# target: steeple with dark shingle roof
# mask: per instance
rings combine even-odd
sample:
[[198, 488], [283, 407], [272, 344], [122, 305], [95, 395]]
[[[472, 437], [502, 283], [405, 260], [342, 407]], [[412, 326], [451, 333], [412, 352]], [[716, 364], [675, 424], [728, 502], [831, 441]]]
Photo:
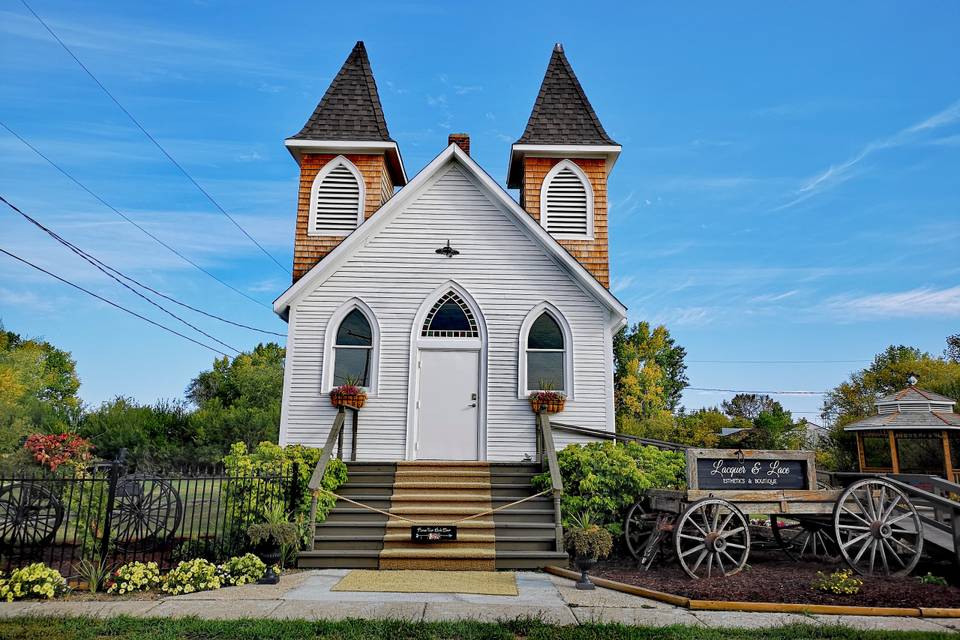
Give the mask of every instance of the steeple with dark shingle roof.
[[614, 145], [618, 144], [608, 136], [593, 109], [564, 53], [562, 45], [558, 43], [554, 48], [537, 98], [525, 130], [516, 144], [561, 145]]
[[353, 141], [370, 141], [393, 142], [390, 137], [366, 50], [362, 41], [358, 41], [324, 95], [317, 107], [300, 132], [290, 139], [298, 140]]

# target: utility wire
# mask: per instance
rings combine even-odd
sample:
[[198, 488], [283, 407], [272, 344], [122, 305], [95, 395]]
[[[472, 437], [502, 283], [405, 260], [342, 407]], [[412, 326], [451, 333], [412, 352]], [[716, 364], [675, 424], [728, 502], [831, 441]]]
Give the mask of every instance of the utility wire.
[[685, 362], [692, 363], [741, 364], [822, 364], [845, 363], [859, 363], [870, 362], [870, 359], [861, 359], [857, 360], [688, 360]]
[[289, 275], [290, 271], [285, 267], [270, 253], [225, 210], [193, 177], [145, 128], [119, 101], [90, 70], [57, 35], [51, 28], [30, 6], [25, 0], [20, 0], [27, 9], [84, 71], [114, 103], [184, 176], [229, 220], [255, 245], [281, 269]]
[[[277, 336], [284, 337], [282, 333], [260, 329], [210, 313], [169, 296], [112, 267], [95, 256], [85, 251], [22, 210], [0, 194], [0, 200], [14, 211], [22, 216], [29, 222], [100, 270], [106, 269], [141, 288], [192, 311], [206, 316], [241, 328]], [[193, 329], [228, 348], [234, 348], [195, 327], [186, 323]], [[106, 274], [113, 277], [110, 273]]]
[[142, 299], [181, 323], [224, 347], [229, 349], [239, 354], [240, 350], [222, 341], [170, 311], [152, 299], [132, 287], [109, 271], [109, 267], [105, 268], [98, 261], [50, 230], [44, 227], [21, 211], [0, 195], [0, 200], [9, 207], [39, 226], [53, 238], [92, 265], [100, 271]]
[[76, 284], [0, 247], [0, 252], [49, 276], [59, 281], [83, 292], [97, 299], [166, 331], [228, 358], [229, 355], [212, 346], [206, 344], [190, 337], [142, 315]]
[[105, 263], [91, 254], [81, 249], [11, 203], [0, 194], [0, 200], [14, 211], [22, 216], [28, 221], [42, 230], [54, 239], [62, 244], [88, 261], [95, 261], [99, 265], [128, 281], [169, 301], [195, 312], [231, 325], [261, 333], [282, 337], [286, 337], [285, 334], [261, 329], [241, 323], [236, 322], [208, 312], [178, 300], [147, 285], [142, 283]]
[[153, 240], [195, 268], [216, 281], [252, 302], [262, 307], [271, 308], [268, 304], [256, 299], [239, 289], [231, 285], [186, 256], [132, 219], [98, 195], [63, 168], [52, 160], [6, 124], [0, 120], [1, 126], [54, 168], [99, 202], [105, 206]]
[[699, 391], [719, 392], [730, 393], [756, 394], [775, 395], [788, 395], [803, 396], [826, 395], [830, 392], [824, 391], [792, 390], [741, 390], [731, 389], [713, 388], [687, 387], [687, 389]]

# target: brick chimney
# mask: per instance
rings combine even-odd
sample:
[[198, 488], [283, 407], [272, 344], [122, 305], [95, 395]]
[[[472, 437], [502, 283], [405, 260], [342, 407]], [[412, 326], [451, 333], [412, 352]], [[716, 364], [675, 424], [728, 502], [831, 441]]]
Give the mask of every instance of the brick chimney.
[[448, 144], [455, 144], [461, 148], [469, 157], [470, 154], [470, 138], [468, 133], [451, 133], [448, 137]]

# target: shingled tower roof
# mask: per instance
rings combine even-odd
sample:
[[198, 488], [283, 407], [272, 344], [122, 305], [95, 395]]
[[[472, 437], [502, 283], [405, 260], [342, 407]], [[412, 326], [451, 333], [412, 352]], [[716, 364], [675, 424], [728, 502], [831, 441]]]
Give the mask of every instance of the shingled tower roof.
[[525, 130], [516, 144], [561, 145], [614, 145], [618, 144], [608, 136], [593, 109], [564, 53], [562, 45], [558, 43], [554, 48], [537, 98]]
[[324, 95], [317, 107], [300, 132], [290, 139], [337, 141], [372, 141], [393, 142], [390, 137], [366, 50], [362, 41], [358, 41]]

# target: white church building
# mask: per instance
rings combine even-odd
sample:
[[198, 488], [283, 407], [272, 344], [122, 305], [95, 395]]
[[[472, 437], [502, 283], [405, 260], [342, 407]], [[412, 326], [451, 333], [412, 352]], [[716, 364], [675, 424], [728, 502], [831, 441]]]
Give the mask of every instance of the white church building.
[[536, 419], [527, 397], [543, 387], [564, 392], [566, 407], [552, 419], [580, 429], [556, 432], [556, 446], [597, 439], [614, 430], [612, 339], [626, 321], [626, 307], [609, 291], [607, 178], [622, 148], [606, 134], [559, 44], [555, 47], [526, 128], [509, 150], [508, 188], [519, 189], [519, 202], [471, 158], [467, 135], [451, 134], [448, 146], [415, 176], [408, 178], [398, 144], [391, 138], [363, 42], [356, 45], [302, 130], [284, 143], [301, 167], [292, 284], [274, 303], [275, 312], [289, 322], [280, 442], [322, 447], [338, 412], [328, 397], [333, 386], [355, 381], [368, 393], [355, 430], [345, 429], [343, 448], [355, 451], [357, 461], [521, 461], [536, 456]]

